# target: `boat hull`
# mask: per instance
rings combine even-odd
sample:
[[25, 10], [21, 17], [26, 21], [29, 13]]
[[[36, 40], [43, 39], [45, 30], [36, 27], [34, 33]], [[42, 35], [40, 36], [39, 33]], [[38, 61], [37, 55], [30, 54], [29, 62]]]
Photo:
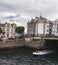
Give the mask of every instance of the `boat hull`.
[[33, 55], [43, 55], [52, 53], [54, 51], [36, 51], [38, 52], [33, 52]]

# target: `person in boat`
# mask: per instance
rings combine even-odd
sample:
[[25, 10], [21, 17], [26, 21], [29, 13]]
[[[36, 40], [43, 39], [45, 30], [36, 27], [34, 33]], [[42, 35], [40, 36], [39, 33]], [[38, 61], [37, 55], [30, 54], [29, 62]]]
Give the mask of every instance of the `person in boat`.
[[36, 52], [38, 52], [37, 49]]

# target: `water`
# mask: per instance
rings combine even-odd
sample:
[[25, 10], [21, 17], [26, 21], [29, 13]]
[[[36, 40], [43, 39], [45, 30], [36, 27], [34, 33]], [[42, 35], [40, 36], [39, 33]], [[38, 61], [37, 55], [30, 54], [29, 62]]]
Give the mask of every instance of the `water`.
[[2, 50], [4, 51], [0, 50], [0, 65], [58, 65], [58, 53], [56, 52], [55, 52], [51, 54], [44, 55], [40, 56], [34, 56], [33, 57], [32, 52], [36, 50], [30, 48], [24, 47], [26, 48], [21, 48], [10, 50]]

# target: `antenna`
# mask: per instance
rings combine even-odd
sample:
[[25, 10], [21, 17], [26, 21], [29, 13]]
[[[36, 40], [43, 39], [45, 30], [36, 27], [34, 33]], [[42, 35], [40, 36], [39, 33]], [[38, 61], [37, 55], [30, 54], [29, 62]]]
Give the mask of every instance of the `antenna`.
[[40, 12], [40, 18], [42, 18], [42, 14]]

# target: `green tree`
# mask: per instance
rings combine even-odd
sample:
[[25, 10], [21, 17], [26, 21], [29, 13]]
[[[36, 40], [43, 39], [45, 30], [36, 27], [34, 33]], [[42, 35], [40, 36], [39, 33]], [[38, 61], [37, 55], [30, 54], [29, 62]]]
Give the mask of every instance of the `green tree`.
[[22, 26], [18, 26], [15, 30], [16, 33], [24, 33], [24, 27]]
[[2, 33], [2, 29], [0, 27], [0, 35]]
[[1, 38], [2, 29], [0, 27], [0, 36]]

